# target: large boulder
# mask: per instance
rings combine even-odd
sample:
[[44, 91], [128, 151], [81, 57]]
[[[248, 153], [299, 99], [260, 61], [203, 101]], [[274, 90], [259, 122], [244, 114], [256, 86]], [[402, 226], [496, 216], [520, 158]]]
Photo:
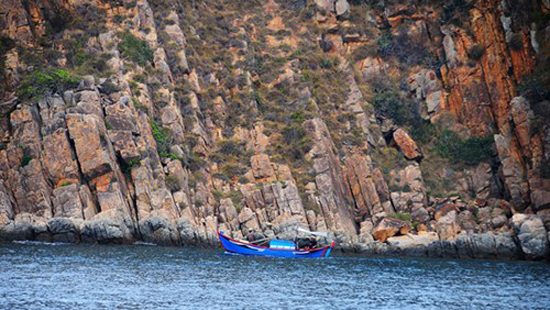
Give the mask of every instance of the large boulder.
[[456, 211], [453, 210], [448, 213], [440, 218], [435, 225], [436, 230], [439, 235], [441, 240], [453, 240], [460, 231], [460, 227], [457, 222], [456, 217], [457, 219]]
[[80, 226], [80, 234], [83, 242], [96, 243], [94, 242], [103, 243], [131, 243], [134, 239], [132, 232], [133, 232], [133, 225], [130, 219], [125, 216], [118, 210], [111, 209], [97, 214], [92, 220], [86, 221]]
[[457, 217], [457, 222], [461, 229], [462, 230], [470, 233], [474, 232], [474, 231], [476, 227], [476, 220], [475, 216], [472, 212], [468, 210], [463, 210], [465, 211], [460, 212]]
[[373, 176], [372, 165], [370, 157], [355, 153], [346, 157], [345, 164], [345, 176], [349, 185], [349, 188], [353, 197], [355, 208], [354, 213], [356, 221], [362, 221], [365, 217], [369, 217], [377, 213], [384, 211], [381, 202]]
[[197, 231], [195, 222], [190, 209], [189, 207], [182, 211], [182, 216], [178, 219], [177, 224], [177, 229], [180, 235], [180, 240], [183, 245], [197, 245], [198, 241]]
[[459, 234], [454, 242], [453, 242], [459, 257], [466, 258], [495, 258], [508, 259], [517, 258], [519, 255], [519, 249], [510, 233], [506, 232], [496, 234], [490, 233], [472, 234]]
[[258, 181], [266, 182], [270, 182], [276, 180], [275, 172], [272, 166], [268, 155], [264, 154], [259, 154], [251, 157], [251, 165], [253, 174], [255, 179], [258, 179]]
[[422, 172], [418, 163], [414, 162], [402, 169], [390, 171], [391, 179], [389, 185], [392, 187], [401, 188], [391, 192], [391, 200], [396, 212], [406, 213], [410, 213], [417, 208], [426, 206], [426, 193], [422, 176]]
[[81, 201], [79, 195], [79, 188], [77, 184], [69, 184], [71, 185], [64, 186], [57, 188], [53, 191], [53, 195], [54, 217], [63, 217], [83, 219], [83, 209]]
[[408, 233], [411, 229], [410, 223], [396, 219], [392, 218], [385, 218], [373, 229], [373, 235], [374, 239], [380, 242], [386, 242], [388, 238], [392, 237], [399, 233], [400, 234], [404, 234]]
[[336, 15], [340, 18], [348, 18], [350, 14], [350, 5], [347, 0], [337, 0], [335, 4], [335, 11]]
[[153, 215], [141, 220], [140, 220], [139, 224], [141, 235], [144, 241], [154, 243], [161, 245], [175, 245], [179, 244], [179, 235], [177, 229], [176, 224], [167, 219], [165, 216], [159, 215]]
[[72, 243], [80, 241], [78, 224], [71, 219], [65, 218], [57, 217], [51, 219], [47, 222], [47, 226], [48, 230], [52, 236], [52, 240], [55, 242], [70, 242]]
[[23, 212], [16, 215], [13, 221], [8, 222], [8, 223], [0, 228], [0, 240], [31, 240], [50, 241], [45, 219], [27, 212]]
[[83, 174], [90, 179], [97, 177], [113, 170], [114, 163], [108, 151], [105, 147], [106, 132], [104, 122], [97, 115], [67, 114], [66, 118], [70, 136], [74, 142], [79, 163]]
[[415, 141], [402, 129], [400, 128], [393, 133], [393, 138], [396, 143], [403, 153], [406, 158], [410, 160], [421, 160], [423, 156], [422, 152]]
[[68, 138], [67, 129], [61, 128], [43, 138], [43, 149], [41, 153], [41, 161], [48, 178], [56, 185], [68, 180], [78, 180], [78, 166]]
[[530, 199], [529, 196], [529, 186], [527, 180], [522, 177], [523, 171], [522, 173], [521, 163], [512, 151], [515, 148], [513, 147], [514, 139], [511, 133], [505, 134], [494, 135], [495, 143], [502, 167], [502, 172], [506, 186], [510, 194], [512, 204], [517, 211], [524, 211], [527, 206]]
[[535, 215], [516, 214], [511, 218], [522, 250], [527, 258], [536, 259], [541, 259], [548, 255], [550, 249], [549, 246], [548, 236], [541, 218]]

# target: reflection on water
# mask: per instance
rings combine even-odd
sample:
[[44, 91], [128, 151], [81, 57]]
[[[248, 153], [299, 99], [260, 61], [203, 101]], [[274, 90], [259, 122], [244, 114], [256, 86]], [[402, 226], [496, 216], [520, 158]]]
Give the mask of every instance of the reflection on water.
[[257, 309], [290, 308], [306, 309], [329, 308], [360, 309], [550, 309], [550, 265], [545, 263], [466, 260], [409, 259], [400, 258], [334, 257], [327, 259], [290, 259], [232, 256], [221, 255], [221, 251], [143, 245], [125, 246], [76, 245], [27, 243], [0, 245], [0, 309], [183, 309]]

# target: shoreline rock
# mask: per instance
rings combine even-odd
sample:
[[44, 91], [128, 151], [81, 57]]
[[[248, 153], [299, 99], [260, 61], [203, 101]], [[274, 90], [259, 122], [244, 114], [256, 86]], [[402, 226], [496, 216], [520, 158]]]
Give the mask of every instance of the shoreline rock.
[[[175, 246], [217, 246], [216, 229], [241, 239], [251, 227], [272, 238], [295, 238], [297, 227], [329, 233], [341, 251], [381, 255], [522, 259], [537, 260], [550, 256], [550, 125], [543, 115], [548, 106], [548, 95], [534, 97], [525, 82], [538, 77], [548, 46], [548, 21], [516, 14], [510, 1], [468, 1], [467, 10], [443, 9], [431, 1], [383, 1], [366, 7], [355, 0], [249, 1], [245, 13], [229, 1], [194, 1], [151, 3], [147, 1], [57, 1], [0, 1], [2, 68], [7, 84], [0, 88], [0, 239], [129, 244], [136, 241]], [[78, 18], [49, 18], [62, 13]], [[533, 1], [524, 8], [539, 9]]]
[[[377, 241], [372, 238], [363, 237], [362, 242], [357, 241], [351, 244], [337, 243], [335, 251], [362, 255], [416, 257], [475, 259], [522, 260], [550, 260], [548, 239], [542, 239], [541, 220], [535, 216], [517, 216], [515, 221], [519, 227], [520, 234], [516, 235], [512, 232], [461, 233], [452, 239], [444, 240], [434, 231], [429, 232], [407, 233], [397, 236], [388, 237], [384, 242]], [[164, 246], [220, 247], [216, 239], [211, 239], [202, 233], [193, 229], [190, 225], [181, 220], [176, 227], [164, 222], [162, 218], [152, 217], [141, 228], [141, 238], [126, 236], [119, 223], [106, 219], [99, 219], [80, 222], [65, 218], [52, 218], [45, 224], [40, 221], [29, 222], [30, 218], [22, 219], [0, 227], [0, 241], [6, 242], [17, 241], [30, 241], [76, 243], [125, 244], [132, 244], [136, 242], [144, 242]], [[334, 239], [348, 240], [347, 237], [335, 236]]]

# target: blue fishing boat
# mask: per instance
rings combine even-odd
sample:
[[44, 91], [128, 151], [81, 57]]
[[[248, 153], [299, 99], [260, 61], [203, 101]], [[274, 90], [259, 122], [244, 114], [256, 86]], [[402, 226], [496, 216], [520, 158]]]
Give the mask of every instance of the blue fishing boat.
[[287, 257], [328, 257], [334, 246], [334, 241], [330, 246], [308, 249], [297, 249], [295, 244], [293, 241], [285, 240], [271, 240], [268, 247], [254, 244], [234, 239], [231, 238], [223, 234], [223, 231], [217, 231], [222, 245], [227, 253], [233, 254], [248, 255], [270, 256]]

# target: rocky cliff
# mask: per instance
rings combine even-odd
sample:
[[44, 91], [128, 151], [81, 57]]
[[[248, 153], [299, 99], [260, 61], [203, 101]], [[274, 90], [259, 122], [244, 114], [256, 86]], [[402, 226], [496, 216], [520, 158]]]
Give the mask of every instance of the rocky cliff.
[[0, 112], [0, 238], [72, 242], [131, 243], [138, 240], [167, 245], [216, 245], [216, 229], [240, 239], [249, 228], [260, 229], [269, 237], [292, 238], [297, 227], [329, 232], [341, 250], [378, 254], [542, 259], [550, 254], [550, 84], [549, 71], [550, 4], [543, 0], [364, 1], [356, 0], [183, 1], [137, 0], [10, 0], [0, 2], [1, 97]]

